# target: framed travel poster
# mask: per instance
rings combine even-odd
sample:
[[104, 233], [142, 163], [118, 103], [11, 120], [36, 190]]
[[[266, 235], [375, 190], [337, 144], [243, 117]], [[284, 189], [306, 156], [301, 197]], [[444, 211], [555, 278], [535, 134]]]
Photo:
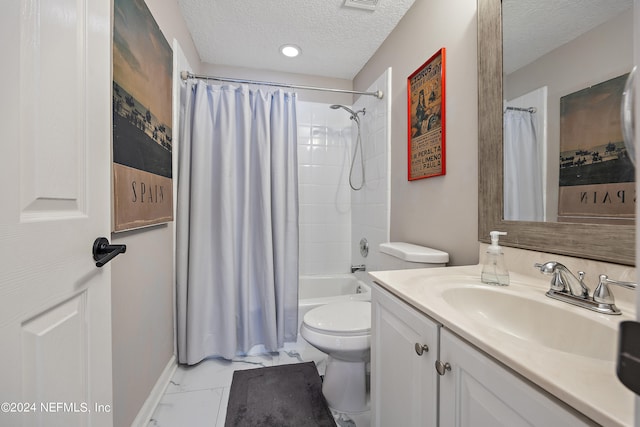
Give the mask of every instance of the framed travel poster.
[[172, 50], [144, 1], [128, 0], [114, 0], [113, 61], [113, 194], [114, 218], [113, 231], [120, 231], [173, 221], [172, 150], [172, 81], [173, 63]]
[[412, 74], [408, 78], [407, 86], [408, 92], [408, 180], [416, 180], [446, 174], [445, 151], [445, 48], [443, 47], [430, 58]]
[[628, 73], [567, 95], [560, 98], [560, 155], [559, 178], [559, 202], [558, 221], [570, 222], [630, 224], [635, 223], [635, 168], [628, 154], [623, 140], [621, 124], [621, 101]]

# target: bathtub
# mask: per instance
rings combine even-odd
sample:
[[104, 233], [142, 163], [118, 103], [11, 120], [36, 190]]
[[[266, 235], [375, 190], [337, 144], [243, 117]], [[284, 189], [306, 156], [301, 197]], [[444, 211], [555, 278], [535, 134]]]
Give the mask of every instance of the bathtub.
[[298, 331], [299, 331], [305, 314], [312, 309], [331, 302], [358, 300], [371, 301], [371, 287], [364, 279], [360, 278], [353, 274], [334, 274], [332, 275], [318, 275], [300, 276], [299, 281], [299, 299], [298, 322]]

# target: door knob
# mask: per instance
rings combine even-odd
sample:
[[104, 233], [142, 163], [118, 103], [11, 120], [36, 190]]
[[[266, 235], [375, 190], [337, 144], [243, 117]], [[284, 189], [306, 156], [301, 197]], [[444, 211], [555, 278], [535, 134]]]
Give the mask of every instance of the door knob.
[[424, 344], [416, 343], [415, 344], [414, 348], [416, 352], [420, 357], [423, 353], [424, 352], [428, 352], [429, 350], [429, 349], [428, 345]]
[[92, 251], [93, 255], [93, 258], [96, 262], [96, 267], [101, 267], [110, 261], [116, 256], [121, 253], [126, 252], [126, 245], [110, 245], [108, 239], [104, 237], [98, 237], [94, 242]]
[[438, 360], [435, 362], [435, 366], [436, 370], [440, 376], [443, 376], [446, 372], [447, 371], [451, 371], [451, 366], [449, 362], [443, 363], [442, 361]]

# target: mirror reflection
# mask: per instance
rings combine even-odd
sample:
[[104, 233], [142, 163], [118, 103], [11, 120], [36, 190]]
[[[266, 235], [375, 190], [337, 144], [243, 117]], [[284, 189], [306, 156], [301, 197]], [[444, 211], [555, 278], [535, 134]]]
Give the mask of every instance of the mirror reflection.
[[621, 224], [633, 224], [635, 215], [635, 171], [624, 145], [621, 116], [621, 103], [633, 61], [633, 0], [584, 0], [560, 3], [555, 0], [503, 0], [503, 82], [504, 216], [504, 220]]

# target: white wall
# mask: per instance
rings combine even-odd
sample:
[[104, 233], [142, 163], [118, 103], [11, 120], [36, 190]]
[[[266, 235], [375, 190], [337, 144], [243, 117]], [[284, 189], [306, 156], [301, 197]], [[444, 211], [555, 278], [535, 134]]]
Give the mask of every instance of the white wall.
[[[419, 1], [415, 2], [407, 14], [354, 79], [354, 90], [366, 90], [388, 67], [392, 66], [391, 124], [391, 202], [390, 237], [392, 241], [403, 241], [428, 246], [448, 252], [450, 256], [450, 265], [474, 264], [478, 262], [478, 200], [477, 127], [478, 119], [477, 96], [477, 0]], [[407, 178], [407, 77], [442, 47], [446, 47], [446, 175], [409, 182]]]

